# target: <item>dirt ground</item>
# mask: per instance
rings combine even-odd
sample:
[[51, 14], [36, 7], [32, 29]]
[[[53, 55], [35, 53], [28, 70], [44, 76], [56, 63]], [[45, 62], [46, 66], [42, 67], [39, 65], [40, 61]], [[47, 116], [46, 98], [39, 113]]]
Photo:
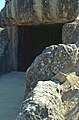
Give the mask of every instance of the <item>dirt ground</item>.
[[8, 73], [1, 76], [0, 77], [0, 120], [15, 120], [18, 113], [20, 109], [21, 104], [23, 100], [23, 98], [25, 87], [25, 72], [17, 72], [13, 71], [13, 72]]

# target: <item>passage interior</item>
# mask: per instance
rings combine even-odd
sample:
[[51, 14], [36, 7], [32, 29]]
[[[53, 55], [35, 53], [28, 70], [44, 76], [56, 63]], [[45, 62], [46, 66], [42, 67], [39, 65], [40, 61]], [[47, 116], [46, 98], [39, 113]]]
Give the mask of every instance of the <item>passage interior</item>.
[[62, 26], [64, 25], [60, 24], [55, 24], [53, 25], [45, 25], [29, 26], [18, 26], [18, 71], [26, 71], [26, 70], [31, 64], [37, 55], [39, 55], [42, 51], [42, 50], [46, 49], [44, 48], [51, 45], [55, 45], [63, 43], [62, 42]]

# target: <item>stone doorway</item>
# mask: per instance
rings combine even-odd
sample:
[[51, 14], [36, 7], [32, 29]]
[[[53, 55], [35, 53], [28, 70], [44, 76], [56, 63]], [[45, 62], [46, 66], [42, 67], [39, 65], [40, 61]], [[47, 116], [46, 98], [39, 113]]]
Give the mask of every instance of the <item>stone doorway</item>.
[[26, 71], [26, 70], [31, 64], [37, 55], [39, 55], [45, 47], [49, 46], [53, 44], [53, 45], [57, 44], [56, 45], [60, 43], [62, 43], [62, 26], [64, 25], [60, 24], [56, 24], [52, 25], [45, 25], [29, 26], [18, 26], [18, 41], [19, 39], [18, 43], [19, 41], [18, 46], [18, 71]]

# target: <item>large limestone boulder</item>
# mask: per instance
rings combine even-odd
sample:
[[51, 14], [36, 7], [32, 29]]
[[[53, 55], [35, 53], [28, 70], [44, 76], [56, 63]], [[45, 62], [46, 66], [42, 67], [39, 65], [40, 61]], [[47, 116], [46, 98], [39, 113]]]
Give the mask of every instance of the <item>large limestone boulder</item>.
[[[21, 110], [16, 120], [79, 120], [79, 77], [73, 72], [74, 73], [66, 74], [66, 80], [65, 82], [61, 84], [57, 84], [52, 81], [41, 81], [37, 82], [37, 84], [33, 91], [31, 91], [31, 92], [25, 100], [22, 105]], [[61, 79], [59, 75], [59, 80], [61, 80], [62, 76], [61, 74]]]
[[61, 99], [61, 95], [60, 94], [57, 90], [61, 89], [58, 87], [60, 86], [51, 81], [40, 81], [40, 83], [39, 81], [33, 91], [29, 94], [28, 98], [23, 102], [21, 111], [18, 116], [17, 119], [18, 120], [58, 120], [56, 119], [60, 120], [64, 120], [63, 114], [62, 113], [62, 109], [60, 109], [62, 103]]
[[[16, 119], [17, 120], [78, 120], [79, 118], [79, 78], [76, 74], [75, 72], [71, 72], [76, 64], [78, 52], [78, 48], [73, 44], [67, 45], [61, 44], [63, 45], [53, 46], [55, 45], [46, 48], [42, 53], [43, 54], [39, 55], [28, 69], [26, 73], [26, 85], [25, 98], [23, 104], [22, 104], [20, 112]], [[54, 67], [58, 69], [53, 69], [52, 66], [56, 66]], [[61, 64], [61, 68], [60, 66]]]
[[67, 1], [63, 0], [64, 1], [58, 0], [22, 0], [24, 1], [18, 0], [6, 0], [5, 8], [3, 9], [1, 14], [3, 15], [0, 15], [2, 18], [2, 19], [0, 18], [2, 22], [2, 24], [6, 25], [7, 24], [11, 25], [9, 24], [25, 25], [39, 24], [43, 23], [41, 24], [46, 24], [51, 23], [49, 24], [59, 23], [63, 23], [67, 22], [72, 21], [77, 17], [77, 9], [78, 5], [76, 0], [65, 0]]
[[43, 81], [45, 80], [49, 80], [53, 77], [60, 72], [64, 73], [68, 73], [73, 70], [73, 69], [76, 64], [77, 60], [78, 50], [75, 44], [66, 45], [62, 44], [57, 45], [59, 46], [55, 45], [51, 45], [53, 46], [48, 47], [37, 57], [36, 58], [30, 67], [27, 69], [26, 74], [26, 90], [25, 95], [26, 97], [29, 93], [35, 86], [37, 82], [43, 80]]

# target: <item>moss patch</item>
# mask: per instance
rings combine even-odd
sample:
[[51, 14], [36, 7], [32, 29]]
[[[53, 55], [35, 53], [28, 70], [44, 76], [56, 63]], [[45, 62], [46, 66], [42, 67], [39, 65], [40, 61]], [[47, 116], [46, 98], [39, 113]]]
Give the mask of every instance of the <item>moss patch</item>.
[[0, 26], [0, 32], [5, 28], [1, 28]]

